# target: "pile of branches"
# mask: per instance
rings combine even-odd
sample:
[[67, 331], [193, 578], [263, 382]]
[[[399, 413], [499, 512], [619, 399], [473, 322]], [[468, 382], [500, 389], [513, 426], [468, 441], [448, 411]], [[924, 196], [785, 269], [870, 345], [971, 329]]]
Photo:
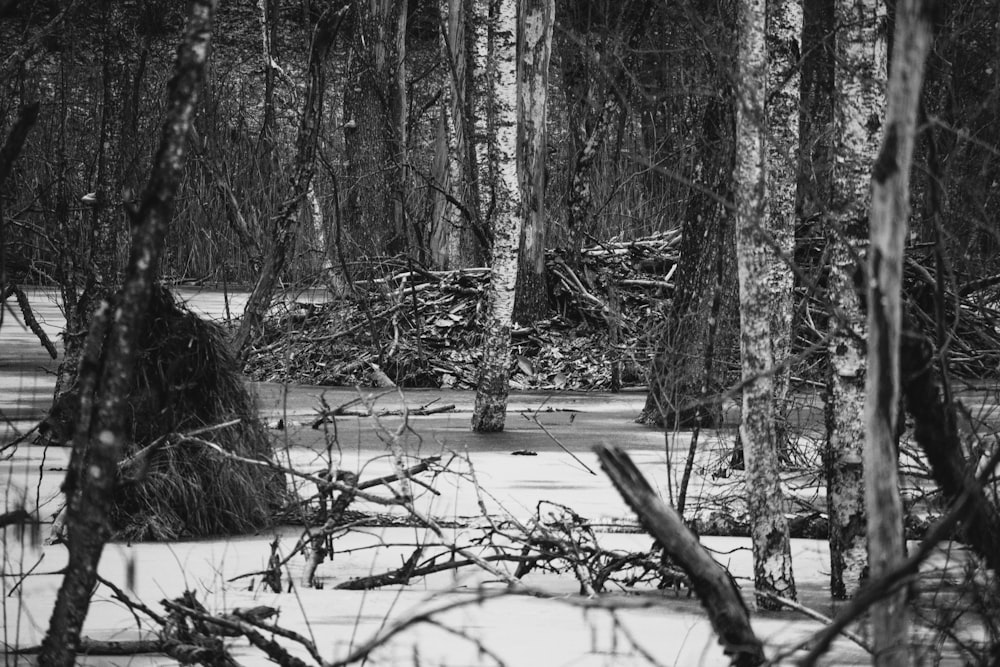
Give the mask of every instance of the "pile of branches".
[[[977, 277], [960, 274], [947, 268], [939, 272], [933, 244], [921, 244], [907, 249], [904, 266], [903, 286], [905, 330], [908, 336], [931, 342], [946, 363], [951, 376], [967, 379], [991, 379], [1000, 375], [1000, 275]], [[797, 280], [794, 352], [823, 348], [831, 306], [825, 297], [826, 271], [823, 238], [812, 237], [798, 240], [796, 258], [800, 266], [811, 267], [803, 272], [807, 280]], [[819, 354], [796, 370], [796, 375], [819, 381], [825, 381], [824, 355]], [[858, 274], [856, 282], [860, 289], [864, 282]]]
[[[489, 270], [485, 268], [433, 271], [411, 267], [382, 278], [355, 282], [352, 295], [325, 303], [291, 303], [275, 312], [250, 356], [245, 372], [255, 380], [335, 385], [475, 388], [482, 326], [485, 316]], [[667, 232], [643, 239], [604, 243], [583, 249], [574, 262], [561, 250], [546, 253], [550, 314], [534, 323], [514, 323], [511, 382], [512, 388], [602, 390], [644, 384], [648, 356], [656, 338], [651, 335], [664, 315], [662, 304], [672, 293], [672, 279], [678, 259], [679, 232]]]
[[[245, 368], [254, 380], [329, 385], [475, 388], [489, 274], [487, 267], [434, 272], [411, 265], [379, 278], [354, 282], [350, 295], [324, 303], [289, 303], [274, 311]], [[546, 251], [549, 315], [534, 322], [514, 322], [511, 363], [511, 387], [517, 389], [613, 390], [646, 385], [647, 368], [669, 309], [679, 258], [680, 232], [676, 230], [633, 241], [616, 241], [592, 245], [572, 257], [564, 250]], [[1000, 276], [973, 280], [949, 274], [938, 284], [934, 255], [919, 246], [908, 252], [905, 285], [911, 329], [931, 341], [940, 338], [937, 321], [943, 317], [951, 373], [966, 378], [994, 378], [1000, 368]], [[819, 381], [824, 379], [822, 348], [830, 308], [823, 294], [823, 238], [801, 239], [796, 257], [806, 268], [796, 290], [796, 352], [808, 351], [793, 370], [796, 376]], [[941, 314], [936, 311], [935, 293], [943, 294]]]

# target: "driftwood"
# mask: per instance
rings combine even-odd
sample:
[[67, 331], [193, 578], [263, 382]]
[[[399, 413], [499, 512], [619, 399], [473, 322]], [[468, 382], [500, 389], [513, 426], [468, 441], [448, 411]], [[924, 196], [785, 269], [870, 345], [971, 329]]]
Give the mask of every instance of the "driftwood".
[[750, 625], [749, 612], [732, 577], [700, 544], [697, 538], [686, 526], [678, 513], [662, 501], [624, 451], [601, 446], [595, 449], [602, 467], [626, 502], [637, 515], [644, 528], [661, 544], [668, 555], [675, 560], [688, 577], [692, 588], [705, 608], [726, 654], [732, 657], [732, 664], [739, 666], [757, 666], [765, 661], [762, 644]]

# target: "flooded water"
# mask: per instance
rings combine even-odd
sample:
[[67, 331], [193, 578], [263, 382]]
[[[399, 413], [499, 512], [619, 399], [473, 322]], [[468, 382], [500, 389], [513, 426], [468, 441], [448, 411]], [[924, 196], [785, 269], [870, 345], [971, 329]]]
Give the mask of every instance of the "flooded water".
[[[294, 558], [285, 566], [289, 592], [274, 594], [252, 585], [255, 577], [235, 579], [265, 567], [273, 538], [287, 554], [299, 538], [300, 528], [281, 527], [255, 536], [158, 544], [110, 544], [101, 563], [101, 575], [124, 586], [146, 604], [193, 589], [212, 611], [267, 604], [281, 610], [280, 624], [315, 640], [325, 660], [338, 660], [387, 626], [445, 604], [456, 608], [434, 615], [450, 632], [423, 624], [401, 633], [373, 656], [374, 664], [480, 665], [501, 663], [526, 667], [542, 664], [623, 665], [724, 665], [728, 663], [697, 600], [659, 592], [616, 592], [602, 602], [622, 606], [614, 615], [586, 607], [573, 576], [536, 574], [525, 580], [541, 597], [513, 596], [485, 600], [498, 584], [482, 571], [468, 568], [370, 592], [302, 588], [303, 558]], [[512, 392], [505, 432], [479, 435], [470, 431], [473, 392], [425, 389], [394, 391], [332, 387], [255, 384], [264, 419], [285, 427], [272, 430], [280, 459], [298, 470], [354, 470], [364, 480], [395, 472], [388, 445], [391, 441], [413, 458], [439, 455], [452, 464], [427, 487], [418, 489], [417, 508], [426, 515], [460, 522], [442, 534], [455, 545], [475, 549], [488, 514], [525, 525], [562, 505], [595, 523], [602, 549], [642, 550], [650, 545], [646, 535], [603, 532], [610, 527], [636, 526], [634, 516], [602, 473], [591, 448], [598, 444], [623, 447], [665, 499], [674, 495], [691, 433], [670, 434], [633, 423], [646, 398], [643, 393]], [[13, 579], [3, 578], [3, 641], [22, 646], [37, 644], [43, 636], [65, 561], [65, 547], [23, 539], [9, 528], [3, 531], [4, 574], [38, 570], [12, 592]], [[0, 335], [0, 443], [7, 442], [42, 417], [51, 400], [56, 364], [8, 307]], [[427, 528], [366, 528], [337, 536], [335, 555], [320, 568], [319, 579], [327, 586], [397, 567], [419, 542], [441, 543]], [[66, 449], [22, 446], [0, 462], [6, 509], [23, 505], [47, 521], [61, 503], [60, 485], [69, 455]], [[745, 485], [738, 471], [725, 480], [712, 477], [733, 446], [737, 412], [730, 404], [725, 428], [702, 434], [689, 508], [720, 499], [732, 510]], [[828, 592], [829, 555], [824, 541], [792, 540], [793, 558], [801, 602], [830, 615], [836, 611]], [[133, 640], [147, 632], [105, 589], [98, 590], [83, 632], [98, 639]], [[772, 654], [806, 639], [820, 624], [789, 613], [754, 614], [754, 626]], [[179, 287], [175, 292], [197, 313], [219, 319], [241, 313], [247, 294]], [[748, 539], [705, 538], [705, 542], [731, 570], [750, 602], [752, 567]], [[342, 416], [313, 429], [321, 405], [359, 407], [359, 400], [376, 414], [405, 406], [454, 405], [448, 412], [426, 416]], [[52, 290], [31, 290], [28, 297], [45, 332], [61, 347], [62, 315]], [[863, 650], [841, 638], [823, 665], [853, 665], [869, 661]], [[91, 665], [167, 665], [175, 662], [156, 656], [92, 659]], [[272, 664], [242, 641], [232, 649], [242, 665]], [[818, 487], [797, 487], [800, 503], [822, 502]], [[801, 410], [804, 420], [815, 420], [818, 403], [811, 394]], [[982, 411], [994, 411], [985, 399], [988, 387], [969, 393]], [[403, 511], [359, 501], [352, 508], [381, 513]], [[322, 293], [294, 295], [296, 299], [322, 300]], [[7, 656], [6, 664], [26, 664]]]

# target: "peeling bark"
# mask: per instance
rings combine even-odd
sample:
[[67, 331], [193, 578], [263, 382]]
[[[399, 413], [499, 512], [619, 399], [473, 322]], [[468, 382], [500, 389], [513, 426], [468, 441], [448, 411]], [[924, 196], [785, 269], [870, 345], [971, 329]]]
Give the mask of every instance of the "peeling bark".
[[[747, 488], [756, 589], [795, 600], [796, 592], [792, 569], [785, 502], [780, 483], [774, 424], [774, 358], [771, 303], [773, 296], [770, 280], [774, 275], [775, 256], [768, 242], [770, 237], [766, 169], [766, 127], [765, 102], [767, 67], [767, 52], [765, 44], [765, 0], [740, 0], [736, 169], [735, 173], [737, 255], [740, 301], [740, 345], [742, 378], [744, 382], [740, 432], [745, 454]], [[770, 597], [758, 596], [758, 604], [766, 609], [781, 606]]]
[[513, 317], [519, 322], [533, 322], [544, 317], [549, 309], [545, 268], [546, 211], [545, 206], [547, 143], [546, 137], [547, 93], [555, 7], [555, 0], [520, 0], [518, 32], [518, 91], [517, 104], [520, 121], [518, 125], [518, 158], [523, 226], [519, 268], [518, 286]]
[[520, 121], [517, 100], [519, 84], [516, 52], [517, 0], [500, 0], [497, 4], [497, 16], [494, 28], [497, 41], [492, 66], [495, 77], [492, 90], [496, 112], [495, 160], [490, 160], [497, 177], [493, 187], [498, 194], [495, 199], [490, 226], [492, 234], [491, 272], [486, 319], [483, 329], [482, 357], [472, 424], [473, 429], [480, 432], [503, 431], [509, 390], [510, 334], [518, 273], [518, 256], [522, 227], [521, 196], [517, 160], [517, 132]]
[[827, 232], [830, 266], [828, 295], [834, 310], [829, 317], [830, 338], [828, 345], [829, 380], [827, 388], [825, 466], [827, 471], [831, 561], [831, 590], [835, 598], [844, 599], [854, 595], [866, 574], [867, 563], [863, 471], [864, 426], [861, 420], [865, 391], [865, 344], [866, 328], [856, 282], [864, 257], [868, 234], [867, 225], [870, 191], [869, 171], [874, 162], [879, 128], [884, 111], [885, 35], [881, 32], [885, 6], [878, 0], [836, 0], [836, 23], [839, 27], [836, 42], [834, 116], [834, 162], [832, 170], [832, 204]]

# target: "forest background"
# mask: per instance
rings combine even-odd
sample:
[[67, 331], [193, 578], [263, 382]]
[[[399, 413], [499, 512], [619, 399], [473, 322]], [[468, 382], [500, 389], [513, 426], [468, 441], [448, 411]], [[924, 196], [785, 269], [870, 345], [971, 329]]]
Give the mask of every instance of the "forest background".
[[[725, 3], [556, 3], [552, 57], [540, 87], [549, 103], [541, 168], [530, 170], [530, 183], [510, 188], [511, 144], [501, 141], [517, 98], [497, 93], [515, 34], [501, 3], [356, 3], [351, 6], [262, 2], [219, 11], [213, 54], [164, 257], [166, 279], [255, 286], [234, 346], [241, 362], [273, 349], [263, 321], [277, 282], [322, 285], [373, 320], [372, 296], [357, 286], [398, 284], [414, 275], [457, 278], [492, 255], [494, 290], [502, 230], [494, 221], [532, 189], [539, 204], [515, 232], [520, 290], [513, 320], [527, 326], [559, 312], [560, 286], [569, 285], [569, 300], [596, 299], [609, 344], [621, 350], [620, 285], [606, 275], [587, 275], [584, 245], [623, 250], [651, 279], [626, 278], [645, 290], [649, 322], [638, 328], [647, 339], [627, 344], [637, 366], [651, 365], [646, 420], [663, 423], [715, 425], [720, 392], [747, 371], [745, 302], [744, 253], [738, 253], [741, 204], [741, 127], [755, 94], [771, 103], [785, 85], [748, 87], [745, 66], [734, 49], [738, 13]], [[16, 108], [37, 114], [37, 127], [21, 153], [3, 204], [4, 292], [24, 283], [59, 284], [67, 312], [66, 367], [75, 367], [92, 306], [118, 283], [146, 164], [163, 110], [158, 103], [182, 15], [171, 3], [106, 3], [92, 6], [10, 2], [2, 8], [12, 47], [4, 62], [5, 117], [12, 126]], [[951, 336], [965, 373], [990, 378], [997, 367], [992, 354], [996, 225], [991, 216], [996, 166], [996, 21], [991, 4], [971, 2], [933, 12], [934, 38], [921, 100], [910, 228], [909, 297], [942, 351], [946, 316], [975, 311], [971, 333]], [[794, 245], [778, 252], [797, 279], [799, 334], [783, 355], [808, 368], [811, 354], [829, 346], [825, 336], [858, 260], [855, 223], [867, 215], [844, 218], [844, 188], [836, 182], [838, 135], [835, 36], [849, 29], [834, 3], [804, 3], [801, 36], [772, 47], [790, 63], [777, 80], [799, 79], [794, 144], [775, 159], [795, 187], [769, 190], [771, 210], [794, 212]], [[371, 324], [368, 341], [379, 349], [371, 378], [378, 383], [398, 351], [397, 341]], [[889, 4], [869, 37], [890, 53], [896, 6]], [[678, 238], [670, 263], [644, 255], [651, 238]], [[881, 123], [874, 113], [863, 119], [874, 155]], [[781, 125], [756, 124], [778, 145]], [[531, 359], [519, 355], [516, 368], [537, 376]], [[386, 379], [405, 382], [410, 370], [397, 366]], [[811, 301], [819, 300], [819, 324], [812, 319]]]

